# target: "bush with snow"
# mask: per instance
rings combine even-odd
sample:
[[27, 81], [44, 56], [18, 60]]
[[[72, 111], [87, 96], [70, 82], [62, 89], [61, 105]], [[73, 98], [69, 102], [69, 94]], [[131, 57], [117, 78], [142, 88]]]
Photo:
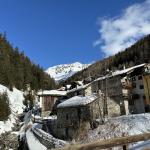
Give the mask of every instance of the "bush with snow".
[[[7, 100], [8, 105], [10, 108], [11, 112], [8, 116], [8, 118], [9, 119], [5, 118], [5, 121], [1, 119], [0, 120], [0, 134], [5, 132], [7, 131], [11, 131], [12, 127], [14, 127], [14, 125], [16, 122], [17, 116], [23, 112], [23, 106], [24, 108], [23, 101], [24, 99], [23, 92], [15, 88], [13, 88], [13, 91], [11, 91], [6, 87], [0, 84], [0, 93], [2, 94], [7, 93], [8, 102]], [[0, 110], [3, 114], [2, 106], [0, 102]]]
[[5, 92], [1, 94], [0, 95], [0, 121], [6, 121], [8, 118], [11, 112], [9, 105], [9, 101], [8, 96], [6, 92]]

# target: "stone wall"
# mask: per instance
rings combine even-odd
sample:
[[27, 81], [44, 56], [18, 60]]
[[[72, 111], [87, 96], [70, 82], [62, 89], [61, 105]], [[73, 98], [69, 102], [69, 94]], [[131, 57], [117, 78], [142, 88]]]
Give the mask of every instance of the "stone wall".
[[92, 88], [90, 84], [85, 90], [84, 92], [84, 96], [90, 96], [92, 93]]
[[[75, 107], [59, 108], [57, 114], [57, 126], [58, 138], [65, 139], [72, 139], [76, 138], [80, 135], [81, 131], [81, 128], [83, 128], [82, 131], [84, 134], [84, 129], [87, 130], [91, 129], [90, 128], [90, 125], [94, 120], [99, 118], [99, 111], [98, 102], [96, 99], [94, 102], [89, 104], [85, 106], [79, 107]], [[82, 127], [84, 126], [85, 128]]]
[[[132, 81], [134, 85], [133, 90], [132, 88], [132, 93], [133, 95], [137, 95], [137, 96], [133, 98], [134, 103], [133, 110], [134, 113], [144, 113], [145, 111], [145, 104], [143, 96], [144, 98], [144, 87], [143, 80], [141, 75], [136, 75], [132, 77]], [[143, 88], [140, 88], [141, 87]]]
[[[92, 92], [99, 93], [99, 99], [100, 105], [102, 112], [103, 115], [106, 108], [107, 109], [108, 115], [108, 116], [112, 117], [113, 116], [119, 116], [124, 113], [125, 113], [124, 106], [124, 101], [122, 93], [122, 89], [121, 78], [120, 76], [117, 76], [109, 78], [102, 80], [96, 81], [92, 83]], [[107, 97], [107, 98], [105, 97], [106, 95]]]

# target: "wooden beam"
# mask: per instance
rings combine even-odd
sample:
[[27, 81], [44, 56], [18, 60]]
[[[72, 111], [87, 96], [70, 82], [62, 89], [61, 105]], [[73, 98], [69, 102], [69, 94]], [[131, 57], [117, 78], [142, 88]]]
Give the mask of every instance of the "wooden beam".
[[65, 148], [62, 149], [64, 150], [89, 150], [104, 149], [118, 146], [122, 146], [127, 145], [127, 144], [141, 141], [145, 141], [150, 139], [150, 133], [145, 133], [143, 134], [135, 135], [131, 136], [116, 138], [107, 140], [99, 141], [94, 142], [86, 144], [76, 145], [72, 145]]

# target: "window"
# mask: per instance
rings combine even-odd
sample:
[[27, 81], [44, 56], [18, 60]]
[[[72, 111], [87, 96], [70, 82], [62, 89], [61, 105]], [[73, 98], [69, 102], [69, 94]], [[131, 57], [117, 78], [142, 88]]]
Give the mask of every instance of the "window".
[[144, 86], [142, 85], [139, 86], [140, 89], [144, 89]]
[[140, 95], [138, 94], [133, 94], [132, 96], [132, 100], [135, 100], [140, 98]]
[[143, 99], [146, 100], [146, 96], [144, 95], [143, 94]]
[[67, 113], [66, 115], [66, 120], [70, 119], [69, 118], [69, 115]]
[[133, 88], [136, 88], [136, 83], [134, 83], [132, 84]]
[[142, 76], [140, 74], [138, 77], [138, 80], [142, 80]]
[[134, 105], [134, 100], [132, 99], [129, 100], [129, 105]]

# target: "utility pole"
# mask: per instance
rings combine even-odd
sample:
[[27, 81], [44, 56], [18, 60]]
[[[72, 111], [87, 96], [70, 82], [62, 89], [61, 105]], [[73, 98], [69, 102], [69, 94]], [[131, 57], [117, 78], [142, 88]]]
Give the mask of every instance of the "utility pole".
[[106, 71], [105, 80], [105, 90], [104, 103], [104, 119], [107, 115], [108, 117], [108, 113], [107, 102], [108, 93], [107, 88], [107, 79], [109, 70], [106, 70], [106, 61], [105, 64], [105, 73]]

